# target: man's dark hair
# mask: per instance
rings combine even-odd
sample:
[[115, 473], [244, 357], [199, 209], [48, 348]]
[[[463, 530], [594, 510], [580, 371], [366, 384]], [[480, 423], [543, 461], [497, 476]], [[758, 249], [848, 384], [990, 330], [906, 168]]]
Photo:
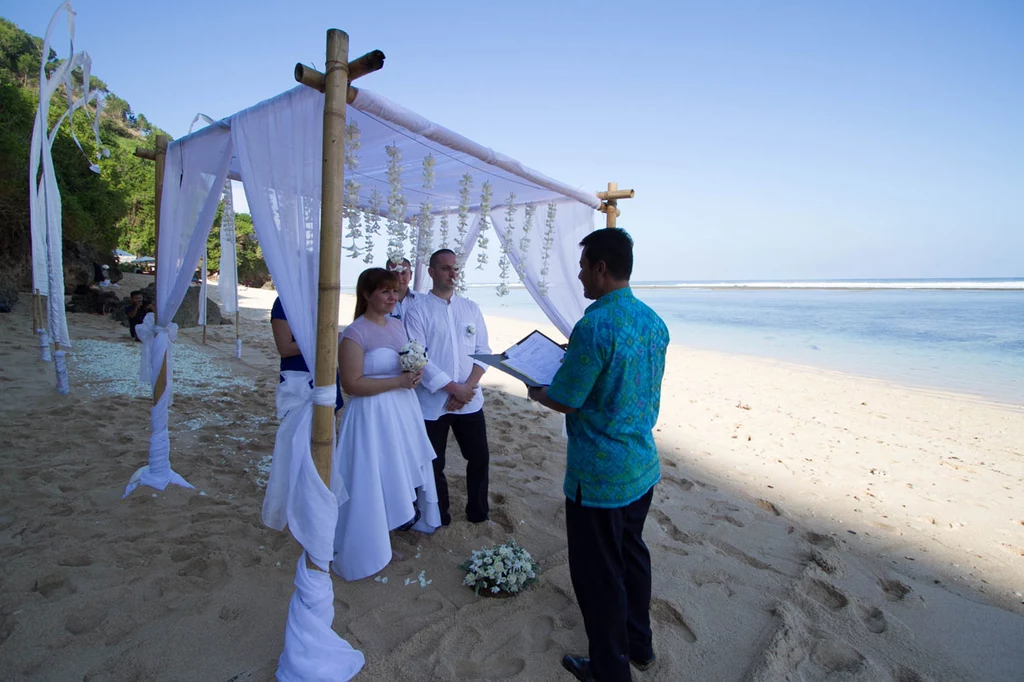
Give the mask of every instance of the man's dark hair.
[[137, 294], [144, 297], [143, 291], [139, 290], [135, 290], [130, 293], [130, 297], [134, 297]]
[[430, 268], [436, 267], [437, 259], [440, 255], [449, 254], [456, 256], [455, 252], [450, 249], [444, 248], [436, 251], [431, 255], [429, 263]]
[[587, 259], [591, 267], [601, 261], [605, 262], [608, 275], [616, 280], [630, 280], [633, 266], [633, 240], [627, 232], [620, 228], [603, 228], [590, 233], [578, 244], [583, 247], [583, 254]]
[[[411, 269], [411, 264], [408, 258], [403, 258], [402, 260], [402, 264]], [[393, 264], [392, 263], [390, 259], [385, 263], [385, 269], [387, 269], [389, 265]]]

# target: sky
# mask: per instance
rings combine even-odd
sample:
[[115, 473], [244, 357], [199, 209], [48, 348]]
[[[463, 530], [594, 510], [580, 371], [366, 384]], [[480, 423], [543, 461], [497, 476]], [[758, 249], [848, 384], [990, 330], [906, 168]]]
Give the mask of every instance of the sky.
[[[1024, 2], [905, 0], [673, 2], [393, 2], [385, 3], [157, 0], [77, 0], [76, 49], [90, 52], [94, 73], [149, 120], [177, 137], [185, 134], [197, 111], [219, 119], [292, 87], [296, 61], [323, 68], [326, 29], [339, 27], [349, 33], [351, 57], [379, 48], [387, 55], [386, 67], [358, 84], [570, 185], [596, 191], [613, 181], [637, 194], [621, 204], [620, 223], [636, 240], [634, 280], [713, 280], [1024, 276]], [[58, 2], [41, 0], [0, 0], [0, 15], [41, 37]]]

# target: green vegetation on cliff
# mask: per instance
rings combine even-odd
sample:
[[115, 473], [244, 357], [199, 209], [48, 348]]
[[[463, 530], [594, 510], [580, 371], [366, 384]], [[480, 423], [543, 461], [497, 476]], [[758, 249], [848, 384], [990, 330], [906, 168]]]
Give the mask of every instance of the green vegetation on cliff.
[[[71, 243], [97, 260], [108, 260], [115, 246], [137, 254], [152, 255], [154, 251], [154, 163], [133, 156], [136, 147], [152, 146], [151, 136], [166, 133], [151, 123], [144, 114], [133, 111], [129, 103], [112, 92], [104, 82], [92, 75], [90, 85], [105, 94], [105, 104], [100, 119], [100, 142], [110, 150], [110, 157], [99, 161], [100, 175], [89, 171], [89, 163], [96, 158], [95, 140], [90, 119], [79, 110], [72, 120], [73, 130], [89, 159], [85, 158], [72, 139], [71, 128], [66, 121], [58, 132], [52, 152], [62, 204], [65, 251]], [[0, 18], [0, 267], [26, 274], [30, 263], [29, 172], [30, 143], [38, 98], [42, 40], [26, 33], [6, 19]], [[247, 213], [237, 215], [239, 280], [266, 281], [267, 271]], [[66, 108], [67, 95], [61, 87], [55, 95], [49, 121], [51, 128]], [[216, 270], [219, 259], [219, 234], [211, 232], [211, 269]], [[48, 73], [59, 63], [52, 49], [46, 60]], [[73, 87], [82, 87], [82, 72], [73, 73]]]

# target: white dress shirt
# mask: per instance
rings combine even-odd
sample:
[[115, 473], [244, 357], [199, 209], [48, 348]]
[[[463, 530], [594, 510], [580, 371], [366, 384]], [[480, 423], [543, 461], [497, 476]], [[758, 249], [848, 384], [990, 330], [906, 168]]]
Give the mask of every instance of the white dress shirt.
[[408, 336], [408, 330], [406, 322], [406, 318], [409, 311], [413, 306], [423, 296], [418, 296], [412, 289], [408, 289], [404, 299], [397, 301], [394, 310], [388, 316], [400, 320], [405, 328]]
[[[443, 389], [449, 382], [464, 383], [468, 380], [474, 364], [486, 369], [486, 365], [470, 358], [469, 354], [491, 354], [483, 316], [478, 305], [467, 299], [453, 294], [450, 303], [430, 292], [417, 297], [415, 306], [407, 308], [404, 320], [409, 337], [422, 343], [427, 348], [428, 364], [424, 369], [423, 378], [416, 390], [425, 420], [434, 421], [444, 415], [449, 393]], [[483, 395], [481, 389], [477, 386], [473, 399], [454, 414], [471, 414], [483, 408]]]

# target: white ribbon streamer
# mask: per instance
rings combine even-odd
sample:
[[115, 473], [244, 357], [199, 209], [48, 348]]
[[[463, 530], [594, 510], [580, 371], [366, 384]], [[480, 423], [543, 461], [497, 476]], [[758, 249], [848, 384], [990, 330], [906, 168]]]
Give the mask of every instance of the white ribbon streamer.
[[332, 624], [334, 618], [333, 587], [329, 573], [310, 570], [306, 564], [306, 554], [302, 553], [299, 558], [296, 569], [295, 582], [296, 590], [289, 604], [289, 613], [286, 625], [284, 649], [279, 659], [277, 678], [280, 682], [335, 682], [351, 680], [359, 673], [365, 662], [363, 654], [353, 648], [333, 631]]

